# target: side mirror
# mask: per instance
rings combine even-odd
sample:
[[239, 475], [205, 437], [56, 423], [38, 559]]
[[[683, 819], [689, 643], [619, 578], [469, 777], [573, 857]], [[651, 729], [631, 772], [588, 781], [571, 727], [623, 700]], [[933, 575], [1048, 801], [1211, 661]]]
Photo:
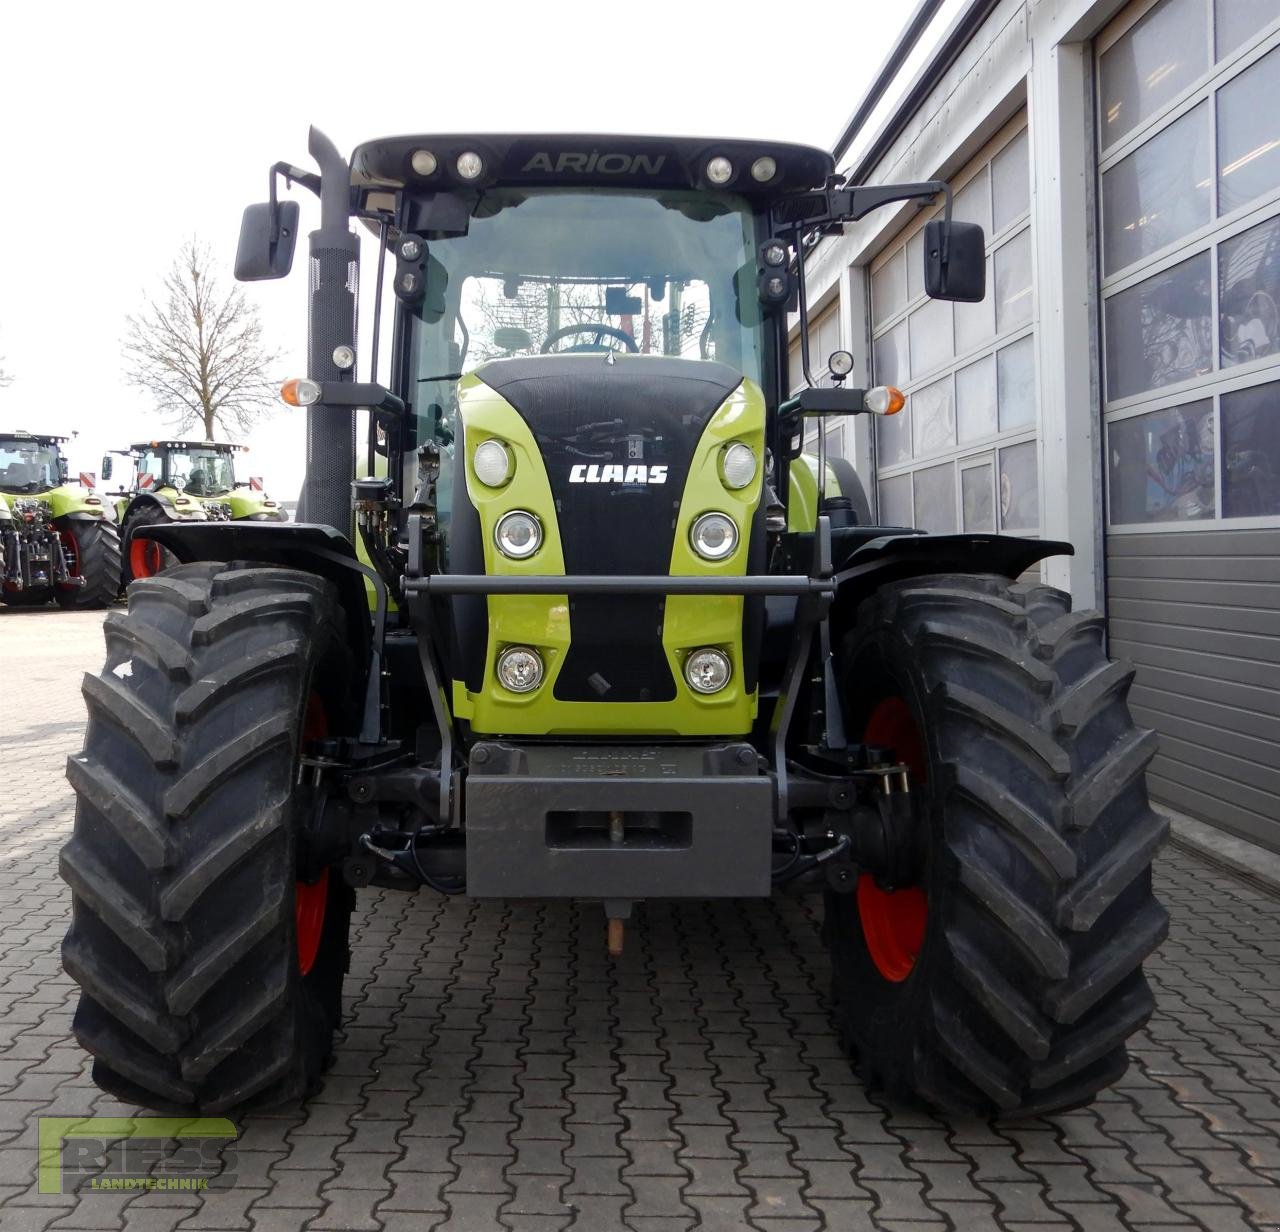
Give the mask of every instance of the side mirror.
[[109, 455], [104, 455], [101, 464], [101, 475], [104, 483], [112, 478], [113, 468], [113, 458]]
[[243, 213], [234, 271], [235, 278], [240, 281], [279, 279], [286, 276], [291, 268], [300, 218], [300, 205], [294, 201], [252, 204]]
[[930, 298], [961, 302], [979, 302], [985, 298], [985, 239], [982, 227], [977, 224], [935, 219], [926, 224], [924, 231], [924, 277], [926, 293]]

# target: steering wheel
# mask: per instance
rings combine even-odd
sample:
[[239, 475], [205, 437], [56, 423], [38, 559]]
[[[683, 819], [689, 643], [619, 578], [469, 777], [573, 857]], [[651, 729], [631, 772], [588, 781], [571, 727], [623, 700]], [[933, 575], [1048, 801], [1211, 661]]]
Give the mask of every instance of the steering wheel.
[[566, 326], [558, 329], [548, 336], [541, 348], [541, 353], [550, 353], [555, 343], [563, 338], [576, 333], [593, 333], [595, 337], [594, 342], [582, 343], [571, 347], [560, 353], [568, 353], [588, 351], [607, 351], [611, 349], [603, 345], [603, 339], [607, 336], [621, 341], [629, 353], [638, 353], [638, 347], [633, 336], [625, 331], [605, 324], [580, 323]]

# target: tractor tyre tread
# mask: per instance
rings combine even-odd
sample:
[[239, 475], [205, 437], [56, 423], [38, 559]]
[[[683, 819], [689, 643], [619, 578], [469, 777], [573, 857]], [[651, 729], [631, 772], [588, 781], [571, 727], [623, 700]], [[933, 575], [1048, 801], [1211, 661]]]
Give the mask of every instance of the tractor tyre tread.
[[[1133, 672], [1106, 659], [1101, 622], [1094, 613], [1072, 613], [1067, 595], [1046, 586], [1015, 586], [996, 576], [944, 576], [890, 584], [864, 603], [839, 652], [842, 671], [861, 682], [871, 659], [880, 662], [914, 700], [929, 751], [930, 842], [924, 883], [929, 897], [928, 931], [916, 965], [899, 991], [888, 984], [868, 998], [874, 979], [852, 896], [829, 894], [826, 930], [833, 952], [837, 1025], [865, 1075], [899, 1095], [918, 1095], [943, 1111], [1019, 1117], [1081, 1105], [1125, 1071], [1127, 1039], [1147, 1021], [1154, 1004], [1141, 965], [1167, 934], [1168, 917], [1151, 892], [1151, 864], [1167, 833], [1167, 822], [1149, 807], [1142, 773], [1154, 750], [1154, 735], [1135, 728], [1125, 701]], [[846, 709], [856, 709], [857, 684], [848, 687]]]
[[[299, 1097], [314, 1085], [330, 1053], [339, 1014], [352, 891], [332, 876], [319, 960], [305, 979], [298, 970], [292, 898], [297, 859], [293, 794], [304, 714], [310, 690], [350, 688], [340, 671], [319, 670], [343, 659], [341, 612], [333, 585], [294, 570], [241, 564], [187, 564], [130, 586], [128, 613], [113, 613], [106, 623], [107, 662], [99, 674], [86, 677], [87, 726], [84, 750], [69, 760], [68, 775], [78, 799], [74, 833], [62, 852], [61, 870], [72, 891], [73, 919], [63, 946], [64, 967], [82, 989], [73, 1029], [94, 1060], [94, 1081], [125, 1100], [177, 1112], [219, 1112]], [[215, 618], [251, 598], [258, 614], [251, 626]], [[183, 701], [198, 686], [207, 686], [195, 706]], [[272, 656], [278, 645], [306, 651]], [[192, 637], [203, 620], [209, 635]]]
[[55, 588], [54, 597], [59, 606], [66, 610], [98, 610], [109, 608], [119, 598], [122, 560], [119, 530], [112, 521], [77, 521], [71, 526], [79, 549], [79, 572], [84, 585], [71, 589]]

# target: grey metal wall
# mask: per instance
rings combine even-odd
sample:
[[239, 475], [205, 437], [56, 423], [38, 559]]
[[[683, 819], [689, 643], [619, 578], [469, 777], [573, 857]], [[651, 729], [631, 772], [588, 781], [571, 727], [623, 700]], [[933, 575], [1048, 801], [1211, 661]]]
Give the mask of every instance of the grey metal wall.
[[1135, 720], [1160, 733], [1160, 749], [1148, 776], [1153, 798], [1280, 852], [1280, 529], [1233, 530], [1107, 536], [1107, 612], [1111, 654], [1136, 665], [1138, 672], [1130, 698]]

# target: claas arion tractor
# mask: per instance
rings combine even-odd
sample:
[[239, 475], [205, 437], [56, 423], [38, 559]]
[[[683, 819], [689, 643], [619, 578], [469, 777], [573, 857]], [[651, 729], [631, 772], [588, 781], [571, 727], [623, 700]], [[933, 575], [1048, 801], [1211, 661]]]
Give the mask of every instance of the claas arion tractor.
[[[1149, 870], [1166, 826], [1149, 808], [1143, 774], [1155, 737], [1133, 725], [1125, 700], [1132, 672], [1106, 658], [1101, 616], [1022, 576], [1069, 544], [1000, 535], [940, 535], [878, 524], [849, 465], [801, 456], [806, 424], [826, 416], [891, 415], [903, 404], [898, 390], [852, 385], [853, 356], [836, 352], [821, 388], [810, 377], [804, 261], [810, 237], [893, 202], [945, 202], [924, 233], [924, 284], [932, 297], [970, 302], [985, 295], [982, 229], [952, 220], [946, 184], [845, 185], [826, 151], [770, 142], [593, 136], [417, 136], [367, 142], [347, 160], [313, 130], [315, 172], [277, 163], [268, 201], [245, 210], [236, 267], [241, 280], [282, 277], [291, 267], [300, 207], [277, 192], [280, 179], [318, 194], [321, 221], [309, 240], [309, 366], [282, 394], [307, 412], [307, 471], [298, 523], [174, 522], [137, 528], [183, 563], [130, 584], [127, 609], [107, 616], [105, 668], [85, 682], [89, 719], [84, 750], [68, 762], [79, 809], [61, 867], [75, 898], [64, 966], [82, 988], [74, 1028], [104, 1089], [158, 1109], [219, 1110], [276, 1102], [313, 1090], [333, 1049], [355, 891], [368, 884], [483, 898], [589, 899], [602, 904], [602, 940], [617, 953], [642, 901], [822, 893], [838, 1032], [870, 1081], [943, 1109], [1020, 1116], [1084, 1103], [1125, 1070], [1127, 1040], [1153, 1010], [1141, 963], [1166, 933]], [[376, 251], [374, 321], [388, 281], [395, 305], [389, 354], [358, 356], [356, 326], [361, 239]], [[786, 365], [789, 310], [798, 312], [804, 381], [791, 396]]]

